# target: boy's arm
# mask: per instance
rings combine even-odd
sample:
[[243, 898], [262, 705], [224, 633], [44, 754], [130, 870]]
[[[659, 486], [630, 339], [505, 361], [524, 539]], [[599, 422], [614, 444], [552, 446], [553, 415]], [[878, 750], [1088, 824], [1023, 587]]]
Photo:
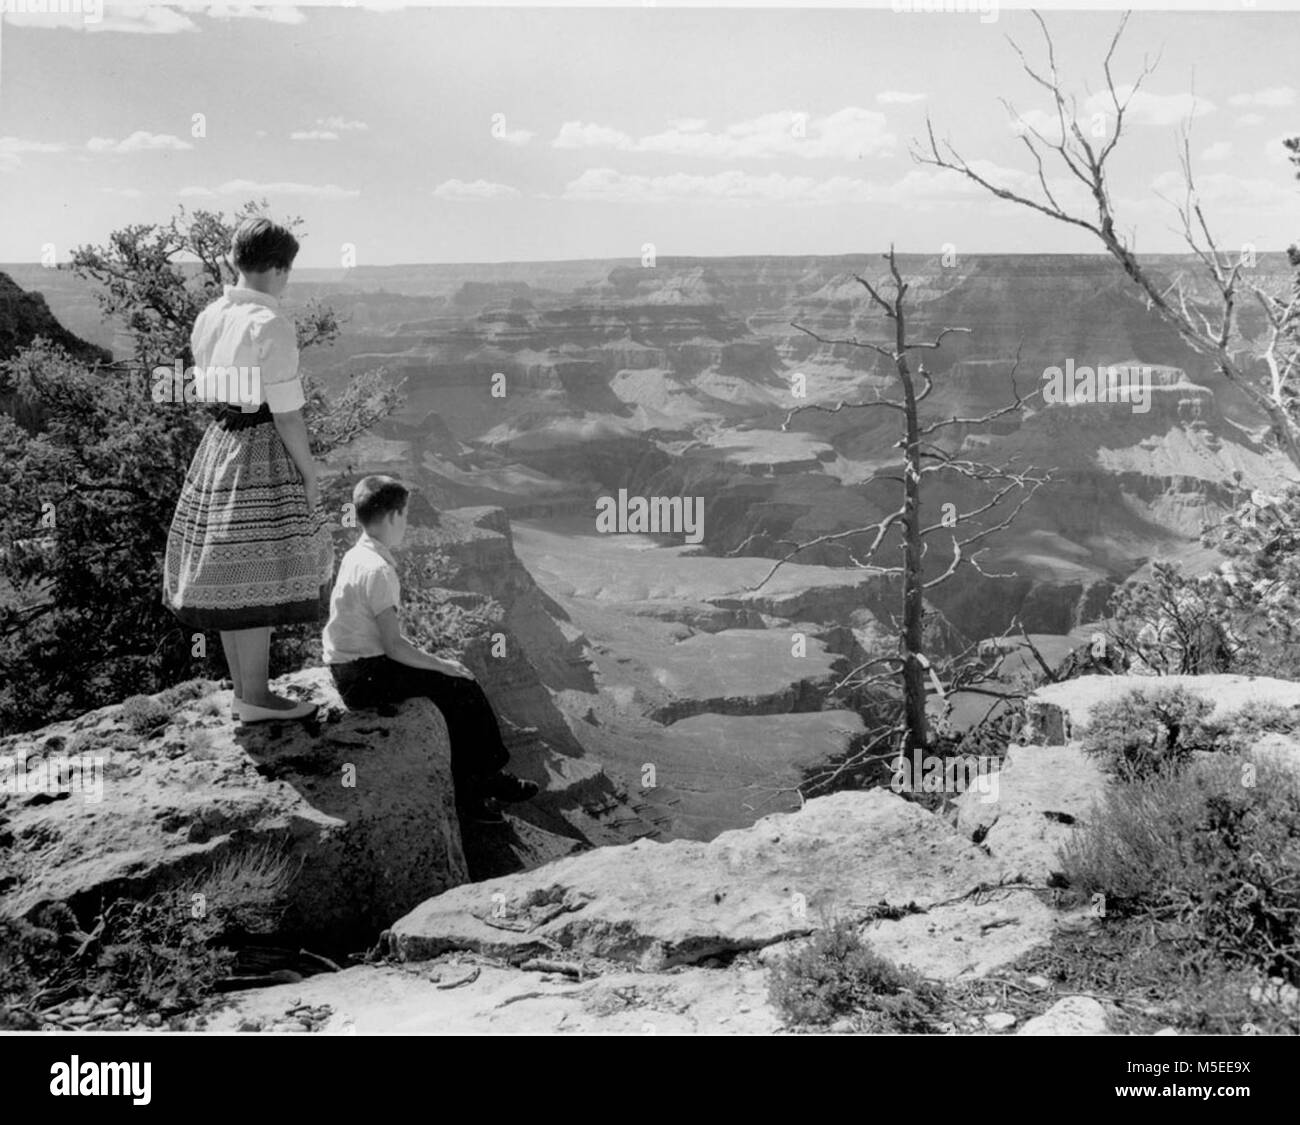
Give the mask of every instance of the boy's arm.
[[375, 616], [386, 655], [391, 659], [409, 666], [433, 670], [451, 675], [473, 678], [471, 673], [461, 662], [445, 660], [425, 652], [412, 644], [402, 635], [396, 609], [390, 607]]

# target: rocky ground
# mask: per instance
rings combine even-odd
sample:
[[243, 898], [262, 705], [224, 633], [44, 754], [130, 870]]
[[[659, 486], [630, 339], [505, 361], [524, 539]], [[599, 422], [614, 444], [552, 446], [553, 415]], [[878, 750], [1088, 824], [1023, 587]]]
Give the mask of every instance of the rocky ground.
[[[519, 841], [514, 873], [469, 883], [453, 810], [434, 798], [446, 761], [445, 730], [435, 709], [414, 700], [385, 715], [340, 712], [318, 673], [302, 673], [281, 683], [293, 693], [319, 696], [326, 708], [317, 726], [238, 732], [225, 713], [229, 693], [195, 690], [192, 698], [106, 709], [41, 732], [42, 751], [96, 747], [108, 753], [111, 777], [104, 802], [5, 797], [6, 872], [0, 909], [29, 917], [54, 900], [86, 908], [93, 897], [128, 887], [137, 893], [179, 882], [199, 863], [246, 844], [278, 840], [289, 845], [299, 866], [281, 896], [303, 942], [324, 948], [384, 929], [366, 962], [340, 968], [304, 952], [311, 966], [266, 977], [283, 983], [221, 994], [195, 1013], [165, 1021], [111, 994], [70, 997], [41, 1009], [38, 1025], [50, 1029], [191, 1029], [344, 1033], [454, 1032], [769, 1033], [784, 1026], [768, 992], [772, 968], [830, 922], [848, 921], [878, 954], [945, 985], [945, 1005], [929, 1029], [946, 1034], [1032, 1034], [1173, 1031], [1160, 1004], [1074, 989], [1050, 967], [1063, 946], [1101, 944], [1097, 917], [1060, 890], [1056, 850], [1089, 815], [1106, 782], [1074, 736], [1061, 745], [1012, 745], [1002, 761], [995, 788], [970, 789], [939, 814], [884, 789], [833, 794], [705, 841], [639, 842], [574, 851], [572, 842], [511, 818], [500, 832]], [[1043, 729], [1077, 727], [1086, 701], [1124, 689], [1126, 678], [1087, 677], [1039, 691], [1030, 706]], [[1263, 678], [1208, 676], [1186, 679], [1186, 686], [1230, 707], [1249, 698], [1296, 703], [1300, 685]], [[367, 781], [356, 793], [338, 782], [350, 762]], [[1300, 748], [1270, 735], [1270, 751], [1297, 759]], [[861, 1030], [850, 1018], [823, 1030]]]

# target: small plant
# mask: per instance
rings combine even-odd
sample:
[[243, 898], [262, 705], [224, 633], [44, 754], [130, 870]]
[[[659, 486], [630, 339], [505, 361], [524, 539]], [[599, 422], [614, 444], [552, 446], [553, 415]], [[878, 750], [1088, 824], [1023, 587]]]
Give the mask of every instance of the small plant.
[[939, 990], [908, 967], [899, 967], [874, 952], [863, 942], [853, 922], [842, 919], [816, 932], [802, 949], [779, 962], [771, 971], [769, 986], [770, 1000], [786, 1022], [793, 1025], [827, 1024], [840, 1017], [855, 1016], [876, 1031], [925, 1032], [939, 999]]
[[1204, 721], [1198, 730], [1195, 741], [1198, 749], [1226, 752], [1242, 752], [1249, 749], [1265, 734], [1274, 733], [1293, 735], [1300, 731], [1300, 708], [1283, 706], [1271, 701], [1251, 700], [1236, 711]]
[[192, 1008], [214, 991], [217, 982], [229, 975], [237, 954], [222, 944], [231, 938], [275, 930], [285, 890], [298, 868], [278, 847], [268, 845], [227, 855], [212, 868], [182, 883], [139, 900], [120, 898], [106, 905], [88, 934], [66, 903], [52, 903], [32, 922], [0, 918], [0, 1028], [33, 1029], [40, 1010], [55, 1000], [78, 995], [117, 995], [133, 1002], [143, 1011], [171, 1016]]
[[121, 706], [120, 717], [129, 730], [139, 735], [150, 735], [170, 722], [172, 711], [157, 699], [144, 695], [134, 695], [125, 700]]
[[216, 686], [213, 681], [199, 677], [172, 686], [159, 693], [157, 697], [158, 704], [168, 711], [178, 710], [181, 706], [209, 694]]
[[190, 880], [178, 892], [192, 905], [201, 901], [203, 911], [214, 915], [220, 920], [222, 932], [263, 933], [272, 931], [278, 921], [284, 894], [301, 867], [301, 861], [296, 862], [279, 847], [270, 844], [226, 854], [214, 867]]
[[1104, 770], [1126, 780], [1136, 780], [1183, 764], [1201, 741], [1200, 726], [1213, 709], [1211, 702], [1180, 686], [1131, 690], [1116, 700], [1101, 703], [1092, 709], [1089, 725], [1083, 741], [1083, 750], [1101, 759]]
[[1076, 830], [1061, 852], [1062, 870], [1072, 885], [1087, 895], [1105, 894], [1109, 914], [1141, 915], [1182, 924], [1191, 946], [1212, 946], [1226, 962], [1300, 983], [1300, 798], [1300, 778], [1289, 765], [1224, 754], [1204, 759], [1182, 770], [1169, 767], [1145, 777], [1115, 786], [1085, 825]]

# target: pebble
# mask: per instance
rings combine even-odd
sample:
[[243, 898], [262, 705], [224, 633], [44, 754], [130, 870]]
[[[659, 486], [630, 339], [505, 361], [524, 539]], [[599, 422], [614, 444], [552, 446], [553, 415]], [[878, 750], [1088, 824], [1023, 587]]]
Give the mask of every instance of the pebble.
[[1039, 989], [1046, 989], [1050, 987], [1050, 982], [1046, 977], [1039, 975], [1034, 975], [1025, 978], [1025, 983]]
[[990, 1030], [997, 1031], [1007, 1030], [1016, 1024], [1017, 1019], [1012, 1013], [1000, 1012], [990, 1014], [983, 1017], [983, 1022]]
[[1265, 1003], [1275, 1005], [1287, 1010], [1294, 1009], [1300, 1005], [1300, 991], [1278, 978], [1273, 978], [1266, 989], [1258, 985], [1251, 988], [1249, 995], [1251, 1000], [1259, 1005]]

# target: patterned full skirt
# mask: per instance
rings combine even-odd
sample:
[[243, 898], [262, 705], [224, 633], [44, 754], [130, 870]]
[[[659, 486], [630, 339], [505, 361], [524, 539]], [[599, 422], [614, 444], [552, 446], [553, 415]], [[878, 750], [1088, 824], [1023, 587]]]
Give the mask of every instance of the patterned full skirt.
[[266, 405], [254, 414], [229, 409], [210, 424], [189, 467], [169, 532], [165, 557], [163, 600], [183, 624], [200, 629], [231, 630], [316, 621], [326, 616], [335, 557], [330, 528], [322, 507], [309, 511], [302, 477], [280, 437]]

